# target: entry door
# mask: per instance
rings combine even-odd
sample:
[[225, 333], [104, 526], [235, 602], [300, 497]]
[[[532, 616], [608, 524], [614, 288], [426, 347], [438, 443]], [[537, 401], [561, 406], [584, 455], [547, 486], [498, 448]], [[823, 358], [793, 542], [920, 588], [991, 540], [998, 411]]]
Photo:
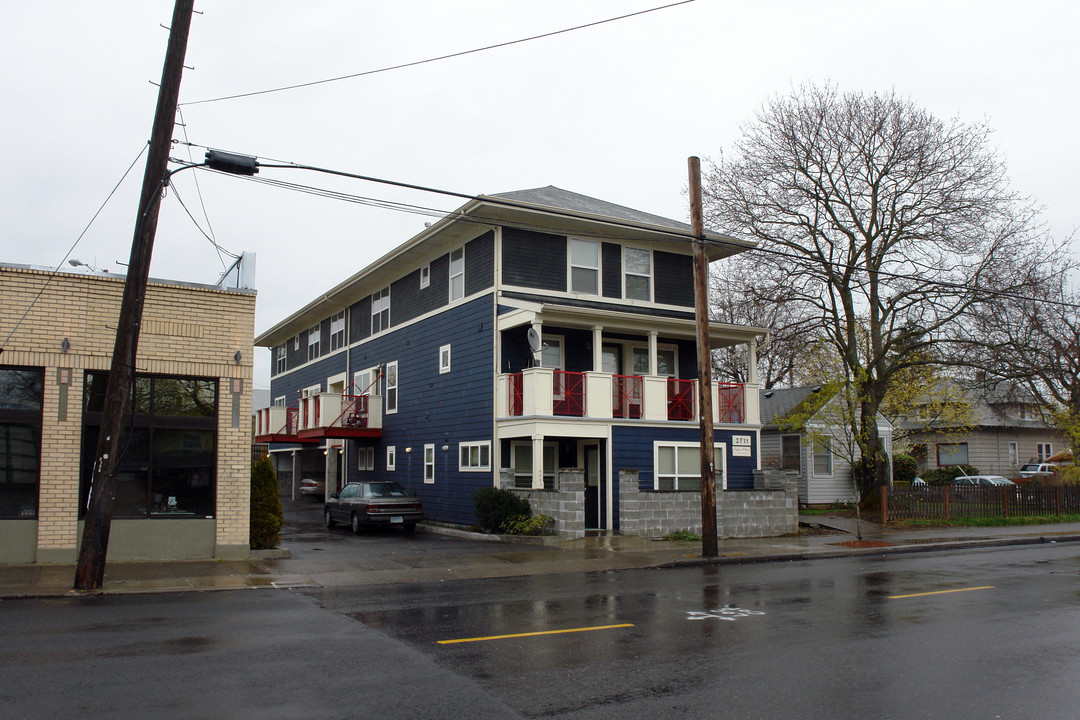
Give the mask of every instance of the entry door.
[[602, 366], [600, 371], [604, 373], [615, 374], [615, 375], [622, 374], [621, 351], [621, 347], [617, 345], [604, 344], [602, 347]]
[[585, 530], [591, 530], [604, 529], [606, 524], [606, 496], [601, 476], [600, 457], [599, 446], [594, 444], [585, 447]]

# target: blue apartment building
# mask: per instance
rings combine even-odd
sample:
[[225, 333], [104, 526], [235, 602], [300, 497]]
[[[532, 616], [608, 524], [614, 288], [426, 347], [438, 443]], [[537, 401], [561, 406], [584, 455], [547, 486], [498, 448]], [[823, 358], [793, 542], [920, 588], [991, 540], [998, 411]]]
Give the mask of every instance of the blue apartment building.
[[[420, 496], [427, 519], [468, 526], [475, 523], [473, 494], [494, 485], [521, 491], [537, 509], [560, 508], [558, 531], [571, 537], [594, 531], [654, 534], [671, 523], [693, 526], [693, 505], [700, 491], [692, 263], [689, 225], [549, 186], [473, 199], [337, 286], [316, 293], [314, 299], [255, 339], [272, 352], [271, 406], [257, 413], [256, 441], [269, 443], [280, 476], [290, 479], [293, 494], [302, 477], [325, 478], [328, 494], [357, 479], [395, 479]], [[712, 323], [712, 346], [747, 345], [751, 383], [713, 382], [718, 506], [747, 506], [748, 493], [766, 490], [761, 480], [759, 396], [753, 372], [756, 345], [766, 329]], [[737, 239], [709, 233], [710, 263], [753, 246]], [[781, 532], [791, 526], [790, 498], [781, 492], [758, 502], [784, 514]], [[747, 534], [730, 525], [722, 535]]]

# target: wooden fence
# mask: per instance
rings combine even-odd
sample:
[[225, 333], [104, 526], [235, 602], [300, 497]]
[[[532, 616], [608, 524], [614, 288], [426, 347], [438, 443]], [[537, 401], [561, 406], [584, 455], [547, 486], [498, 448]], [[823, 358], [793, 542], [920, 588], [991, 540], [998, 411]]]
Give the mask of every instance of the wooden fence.
[[1020, 485], [999, 487], [993, 486], [931, 486], [896, 489], [881, 488], [883, 519], [888, 520], [917, 519], [942, 519], [988, 517], [1009, 517], [1080, 514], [1080, 486], [1042, 486]]

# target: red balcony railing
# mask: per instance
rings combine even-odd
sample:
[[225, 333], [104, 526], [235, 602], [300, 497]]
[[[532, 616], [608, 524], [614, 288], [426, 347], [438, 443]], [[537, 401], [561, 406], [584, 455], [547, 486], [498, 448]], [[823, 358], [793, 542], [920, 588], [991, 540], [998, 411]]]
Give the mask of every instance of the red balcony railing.
[[585, 373], [559, 371], [553, 371], [553, 407], [554, 415], [583, 417], [585, 413]]
[[695, 392], [696, 380], [668, 378], [668, 420], [692, 420], [695, 416]]
[[719, 423], [741, 423], [745, 421], [744, 385], [735, 383], [719, 383], [717, 397]]
[[638, 419], [642, 417], [643, 398], [643, 378], [639, 376], [632, 376], [612, 375], [612, 417]]
[[523, 373], [518, 372], [509, 375], [509, 416], [521, 416], [523, 413], [523, 408], [524, 382]]

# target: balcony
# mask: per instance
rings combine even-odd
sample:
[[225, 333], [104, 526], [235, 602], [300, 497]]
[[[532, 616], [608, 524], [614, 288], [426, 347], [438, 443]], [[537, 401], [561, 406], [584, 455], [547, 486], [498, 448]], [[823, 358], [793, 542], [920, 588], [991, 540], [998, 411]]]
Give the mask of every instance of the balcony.
[[[542, 368], [531, 368], [521, 372], [500, 375], [498, 379], [499, 414], [514, 417], [577, 417], [595, 419], [624, 419], [654, 421], [697, 421], [697, 380], [644, 376], [628, 376], [594, 372], [574, 373]], [[717, 424], [758, 424], [760, 420], [756, 385], [712, 382], [713, 421]]]
[[327, 439], [377, 437], [381, 436], [382, 420], [382, 397], [375, 395], [357, 395], [334, 393], [319, 393], [299, 399], [292, 407], [274, 406], [259, 410], [256, 414], [256, 428], [255, 443], [283, 442], [318, 443]]

